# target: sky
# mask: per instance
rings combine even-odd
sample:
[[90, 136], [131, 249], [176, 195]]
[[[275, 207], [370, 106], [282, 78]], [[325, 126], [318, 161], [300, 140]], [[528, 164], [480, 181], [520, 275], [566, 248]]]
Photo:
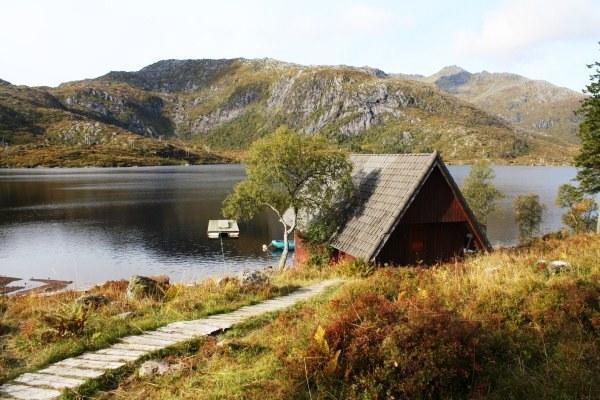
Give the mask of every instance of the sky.
[[303, 64], [340, 64], [376, 67], [390, 73], [415, 73], [429, 75], [448, 65], [458, 65], [470, 71], [511, 72], [581, 91], [589, 80], [588, 64], [600, 59], [600, 0], [383, 0], [377, 1], [307, 0], [297, 1], [245, 0], [196, 1], [188, 0], [72, 0], [3, 0], [0, 9], [0, 78], [15, 84], [55, 86], [62, 82], [100, 76], [112, 70], [134, 71], [162, 59], [237, 58], [271, 58]]

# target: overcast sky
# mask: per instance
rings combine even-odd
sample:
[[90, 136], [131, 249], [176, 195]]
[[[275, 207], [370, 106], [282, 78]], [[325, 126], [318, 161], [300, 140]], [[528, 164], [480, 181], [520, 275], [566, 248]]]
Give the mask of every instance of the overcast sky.
[[305, 64], [327, 64], [368, 65], [392, 72], [432, 74], [444, 66], [456, 64], [470, 71], [514, 72], [536, 79], [542, 79], [580, 91], [588, 81], [589, 72], [585, 65], [600, 59], [600, 0], [438, 0], [354, 1], [304, 0], [300, 1], [238, 0], [203, 1], [105, 0], [74, 1], [64, 0], [4, 0], [0, 9], [0, 78], [18, 84], [53, 86], [65, 81], [101, 76], [111, 70], [136, 70], [161, 59], [231, 58], [236, 57], [257, 58], [268, 57]]

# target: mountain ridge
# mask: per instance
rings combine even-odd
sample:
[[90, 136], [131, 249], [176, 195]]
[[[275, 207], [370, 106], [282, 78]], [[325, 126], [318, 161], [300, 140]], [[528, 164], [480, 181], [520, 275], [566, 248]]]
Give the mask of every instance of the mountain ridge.
[[[322, 133], [355, 152], [396, 152], [440, 150], [447, 160], [457, 162], [471, 161], [478, 158], [488, 158], [504, 162], [565, 162], [565, 149], [573, 150], [568, 143], [511, 125], [506, 119], [468, 101], [414, 75], [395, 75], [367, 66], [307, 66], [270, 59], [236, 59], [161, 60], [136, 71], [112, 71], [97, 78], [68, 82], [53, 88], [29, 88], [24, 86], [2, 85], [0, 92], [0, 113], [4, 116], [0, 125], [0, 138], [11, 152], [28, 148], [59, 146], [77, 148], [82, 157], [95, 147], [126, 148], [131, 141], [139, 141], [155, 155], [169, 140], [175, 154], [203, 154], [194, 158], [160, 159], [161, 163], [203, 162], [206, 157], [214, 161], [226, 159], [223, 154], [243, 152], [251, 142], [283, 124], [306, 134]], [[0, 165], [13, 165], [19, 157], [9, 157], [5, 148]], [[110, 165], [110, 155], [100, 162]], [[456, 68], [445, 73], [462, 73]]]
[[585, 97], [583, 94], [568, 88], [555, 85], [547, 81], [531, 79], [518, 74], [503, 72], [499, 73], [485, 71], [472, 73], [458, 66], [448, 66], [434, 74], [418, 80], [433, 84], [441, 90], [463, 99], [505, 120], [515, 126], [525, 130], [567, 141], [574, 144], [578, 143], [577, 133], [579, 124], [581, 120], [574, 112]]

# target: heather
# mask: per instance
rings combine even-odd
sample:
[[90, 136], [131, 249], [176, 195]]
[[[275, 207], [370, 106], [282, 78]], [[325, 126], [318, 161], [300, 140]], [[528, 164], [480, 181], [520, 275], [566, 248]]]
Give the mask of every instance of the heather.
[[[166, 356], [169, 361], [184, 365], [178, 373], [143, 380], [132, 373], [100, 394], [100, 398], [206, 398], [293, 399], [508, 398], [597, 398], [600, 388], [596, 378], [600, 372], [598, 337], [600, 326], [600, 238], [596, 234], [540, 239], [524, 247], [502, 250], [431, 268], [401, 267], [374, 268], [357, 262], [322, 268], [319, 274], [337, 274], [348, 278], [340, 287], [282, 313], [255, 318], [221, 335], [202, 339], [183, 352]], [[305, 266], [282, 274], [277, 279], [296, 281], [315, 275], [316, 267]], [[558, 259], [568, 262], [568, 267], [551, 269], [549, 261]]]

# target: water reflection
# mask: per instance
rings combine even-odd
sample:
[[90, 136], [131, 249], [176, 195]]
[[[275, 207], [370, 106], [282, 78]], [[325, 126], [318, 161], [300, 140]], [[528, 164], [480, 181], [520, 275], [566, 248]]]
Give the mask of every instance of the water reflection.
[[[281, 236], [280, 224], [269, 214], [262, 214], [249, 223], [240, 224], [241, 238], [224, 242], [225, 264], [222, 257], [220, 241], [206, 238], [207, 220], [219, 218], [222, 201], [234, 184], [244, 178], [243, 167], [224, 166], [163, 167], [115, 169], [80, 169], [0, 170], [0, 275], [74, 280], [77, 287], [108, 279], [126, 278], [133, 274], [152, 274], [165, 273], [175, 280], [186, 281], [245, 268], [274, 264], [278, 256], [261, 252], [261, 245]], [[517, 194], [536, 192], [547, 207], [543, 228], [545, 232], [560, 228], [560, 212], [553, 204], [558, 186], [574, 177], [575, 169], [566, 167], [496, 167], [496, 186], [507, 195], [489, 220], [488, 229], [493, 244], [513, 244], [517, 236], [512, 210], [512, 200]], [[449, 168], [459, 183], [468, 171], [468, 167], [458, 166]]]
[[199, 166], [183, 168], [156, 168], [80, 170], [68, 171], [60, 170], [0, 171], [0, 274], [57, 278], [68, 277], [81, 285], [106, 279], [125, 278], [135, 273], [166, 273], [176, 280], [190, 280], [225, 271], [234, 271], [249, 267], [274, 263], [273, 256], [261, 252], [261, 244], [281, 235], [277, 222], [267, 214], [258, 215], [252, 222], [239, 224], [243, 233], [240, 239], [224, 241], [225, 265], [223, 265], [220, 242], [206, 239], [207, 220], [219, 218], [222, 200], [237, 181], [243, 179], [243, 169], [238, 166]]
[[[521, 194], [534, 193], [539, 195], [540, 201], [545, 207], [541, 229], [542, 233], [552, 232], [561, 229], [561, 216], [563, 211], [554, 205], [559, 185], [571, 183], [576, 174], [576, 169], [572, 167], [509, 166], [494, 166], [495, 177], [494, 184], [505, 196], [498, 204], [496, 211], [488, 217], [488, 237], [494, 246], [504, 245], [514, 245], [518, 238], [518, 230], [514, 218], [512, 204], [515, 197]], [[450, 170], [456, 181], [460, 184], [468, 172], [470, 167], [466, 166], [451, 166]]]

